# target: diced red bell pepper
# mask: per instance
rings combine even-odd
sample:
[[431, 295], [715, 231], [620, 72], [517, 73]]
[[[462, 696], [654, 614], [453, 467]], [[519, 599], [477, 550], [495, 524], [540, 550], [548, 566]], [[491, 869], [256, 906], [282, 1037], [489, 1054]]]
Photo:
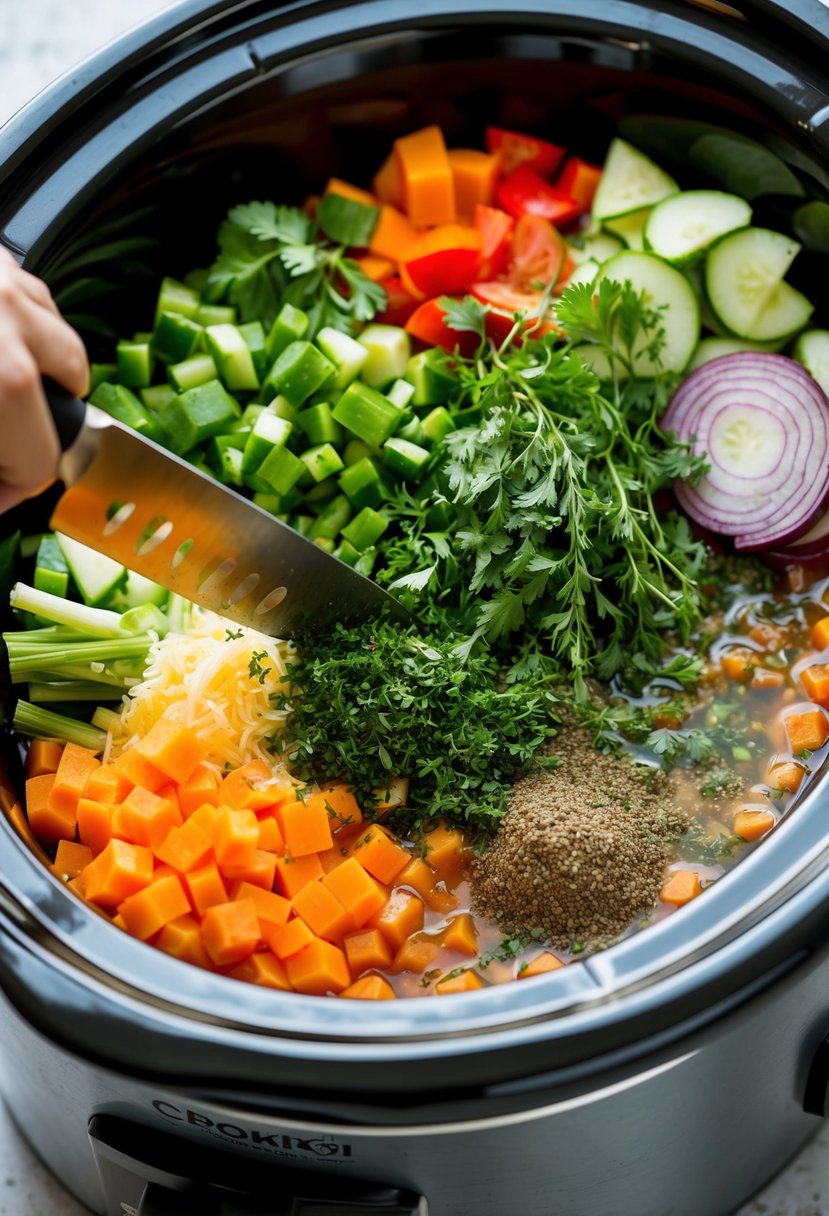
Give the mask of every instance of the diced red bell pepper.
[[511, 238], [515, 223], [514, 218], [500, 209], [478, 204], [475, 210], [475, 226], [481, 235], [481, 258], [480, 277], [487, 278], [499, 274], [504, 267], [509, 253]]
[[404, 262], [403, 282], [408, 277], [415, 289], [427, 297], [462, 294], [480, 272], [482, 238], [477, 228], [453, 224], [438, 227], [427, 233], [418, 241]]
[[555, 183], [556, 188], [575, 200], [581, 207], [582, 212], [589, 212], [603, 169], [576, 156], [570, 156]]
[[404, 326], [411, 315], [417, 310], [420, 302], [409, 293], [403, 285], [399, 276], [392, 276], [382, 281], [381, 285], [386, 292], [387, 302], [385, 309], [377, 317], [378, 322], [399, 326]]
[[495, 127], [488, 127], [485, 133], [488, 152], [500, 154], [503, 174], [509, 174], [520, 165], [526, 165], [543, 177], [551, 178], [558, 168], [566, 153], [566, 149], [531, 136]]
[[498, 184], [497, 191], [498, 201], [504, 210], [518, 219], [525, 215], [531, 215], [545, 219], [557, 227], [564, 227], [579, 217], [583, 211], [580, 204], [555, 186], [547, 182], [537, 173], [525, 165], [521, 165]]
[[406, 331], [429, 346], [440, 347], [450, 353], [454, 353], [457, 348], [463, 357], [473, 357], [479, 345], [478, 336], [472, 332], [451, 330], [444, 322], [445, 312], [441, 307], [438, 299], [430, 299], [421, 304], [405, 323]]

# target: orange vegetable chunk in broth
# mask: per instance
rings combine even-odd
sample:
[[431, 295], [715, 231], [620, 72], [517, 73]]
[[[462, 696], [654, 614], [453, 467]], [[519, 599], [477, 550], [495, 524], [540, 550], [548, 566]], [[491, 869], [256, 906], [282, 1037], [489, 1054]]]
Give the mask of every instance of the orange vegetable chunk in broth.
[[26, 757], [26, 777], [30, 778], [56, 772], [63, 752], [63, 744], [52, 740], [33, 739], [29, 747]]
[[172, 828], [180, 825], [182, 821], [177, 802], [135, 786], [119, 806], [115, 808], [113, 819], [113, 830], [114, 834], [133, 843], [145, 845], [155, 850], [162, 842]]
[[434, 939], [430, 939], [419, 936], [414, 936], [407, 939], [395, 954], [390, 970], [392, 973], [411, 972], [417, 974], [422, 974], [432, 966], [437, 958], [441, 948]]
[[233, 810], [224, 806], [219, 806], [216, 813], [213, 848], [217, 863], [222, 870], [231, 867], [248, 867], [254, 865], [259, 842], [259, 824], [252, 810]]
[[406, 211], [411, 222], [417, 228], [453, 223], [455, 218], [454, 182], [442, 131], [435, 125], [395, 140], [394, 147], [401, 179]]
[[49, 809], [60, 815], [75, 815], [79, 798], [84, 795], [87, 782], [92, 773], [100, 767], [100, 762], [94, 754], [87, 749], [68, 742], [63, 750], [49, 797]]
[[234, 895], [234, 900], [245, 899], [250, 899], [255, 909], [260, 922], [267, 922], [271, 927], [271, 931], [287, 922], [292, 910], [291, 903], [283, 897], [271, 891], [265, 890], [250, 883], [242, 882]]
[[170, 865], [179, 872], [185, 872], [198, 868], [204, 863], [212, 849], [215, 824], [219, 809], [210, 804], [205, 804], [195, 812], [179, 827], [173, 828], [162, 843], [154, 850], [159, 860]]
[[100, 854], [113, 836], [113, 807], [87, 798], [81, 798], [78, 803], [77, 812], [77, 827], [80, 841], [90, 847], [94, 855]]
[[698, 896], [702, 890], [698, 874], [692, 871], [684, 870], [675, 870], [660, 890], [660, 898], [663, 902], [681, 906]]
[[279, 959], [284, 960], [297, 953], [315, 939], [315, 935], [301, 918], [296, 917], [283, 925], [278, 925], [269, 938], [269, 945]]
[[805, 769], [794, 761], [783, 761], [771, 764], [767, 775], [769, 785], [774, 789], [787, 790], [792, 793], [797, 792], [805, 775]]
[[52, 844], [60, 840], [74, 840], [77, 828], [77, 803], [73, 806], [55, 807], [52, 796], [57, 776], [53, 772], [39, 775], [26, 780], [26, 804], [29, 826], [39, 841], [45, 844]]
[[316, 853], [301, 857], [285, 857], [276, 859], [274, 884], [278, 891], [288, 899], [292, 899], [310, 882], [321, 878], [324, 873], [322, 866]]
[[301, 950], [287, 959], [284, 965], [289, 982], [297, 991], [310, 995], [325, 995], [330, 992], [338, 993], [350, 984], [351, 978], [345, 954], [336, 946], [320, 939], [316, 939]]
[[284, 854], [284, 841], [275, 815], [265, 813], [258, 818], [259, 828], [259, 850], [280, 854]]
[[146, 940], [158, 933], [166, 924], [190, 913], [190, 904], [180, 878], [173, 873], [157, 879], [145, 888], [124, 900], [118, 907], [118, 913], [122, 919], [128, 932], [141, 940]]
[[175, 958], [210, 971], [214, 970], [213, 964], [203, 944], [200, 922], [192, 915], [186, 914], [167, 924], [163, 927], [155, 944], [160, 949]]
[[820, 650], [826, 649], [829, 645], [829, 614], [816, 622], [812, 627], [810, 633], [810, 638], [815, 649]]
[[360, 864], [351, 856], [326, 875], [321, 881], [337, 898], [352, 920], [354, 927], [361, 927], [386, 904], [386, 894]]
[[186, 819], [203, 805], [208, 804], [218, 805], [219, 779], [216, 773], [205, 765], [200, 763], [186, 782], [179, 785], [177, 792], [182, 817]]
[[358, 976], [368, 970], [388, 968], [392, 961], [392, 953], [383, 935], [376, 929], [365, 929], [360, 932], [349, 934], [343, 939], [343, 946], [353, 975]]
[[133, 784], [123, 772], [113, 764], [105, 764], [91, 774], [87, 781], [83, 797], [96, 801], [113, 805], [120, 803], [126, 798], [132, 788]]
[[185, 888], [188, 893], [192, 907], [202, 917], [209, 907], [228, 902], [229, 898], [225, 884], [215, 862], [211, 860], [199, 868], [183, 874]]
[[364, 821], [361, 809], [353, 793], [344, 782], [328, 782], [322, 786], [318, 794], [312, 796], [307, 802], [311, 803], [318, 799], [322, 802], [329, 817], [331, 831], [335, 834], [358, 827]]
[[81, 876], [84, 881], [85, 897], [91, 902], [99, 904], [102, 908], [114, 910], [127, 898], [149, 885], [153, 877], [153, 855], [150, 849], [112, 838], [98, 856], [86, 866]]
[[256, 948], [261, 938], [259, 921], [252, 900], [240, 900], [212, 906], [206, 911], [201, 926], [202, 940], [209, 956], [216, 966], [233, 966], [249, 956]]
[[401, 889], [397, 889], [392, 892], [384, 907], [373, 916], [368, 923], [370, 928], [376, 928], [381, 932], [393, 951], [398, 951], [406, 940], [413, 934], [418, 932], [424, 927], [425, 913], [423, 902], [419, 897]]
[[757, 811], [743, 810], [735, 813], [733, 820], [733, 833], [747, 841], [755, 841], [767, 833], [774, 825], [776, 821], [774, 814], [770, 811]]
[[247, 865], [223, 867], [223, 873], [228, 882], [245, 882], [268, 891], [272, 890], [275, 878], [276, 856], [272, 853], [262, 850], [255, 850], [253, 861]]
[[207, 745], [194, 731], [185, 725], [163, 717], [156, 721], [147, 734], [133, 748], [146, 758], [154, 767], [162, 772], [171, 780], [180, 784], [187, 781], [207, 755]]
[[724, 654], [721, 660], [721, 667], [724, 675], [730, 680], [741, 683], [749, 682], [760, 657], [756, 652], [743, 648], [732, 648]]
[[395, 880], [411, 859], [409, 853], [391, 837], [387, 830], [377, 824], [373, 824], [349, 847], [349, 852], [370, 874], [381, 882], [388, 884]]
[[232, 977], [261, 986], [283, 991], [293, 991], [292, 987], [283, 964], [271, 951], [253, 953], [243, 962], [229, 972]]
[[157, 767], [134, 746], [120, 755], [113, 763], [118, 770], [133, 784], [150, 791], [154, 793], [169, 782], [169, 777]]
[[788, 714], [783, 721], [792, 752], [796, 755], [806, 750], [814, 751], [823, 746], [829, 736], [829, 720], [821, 710], [816, 710]]
[[829, 664], [814, 664], [804, 668], [799, 675], [807, 696], [811, 700], [825, 708], [829, 708]]
[[369, 975], [361, 978], [351, 984], [339, 994], [342, 998], [354, 999], [377, 1000], [397, 999], [394, 990], [387, 980], [378, 975]]
[[320, 880], [314, 880], [302, 888], [292, 899], [294, 910], [306, 923], [316, 936], [330, 940], [337, 940], [355, 926], [351, 917], [332, 891]]
[[330, 848], [333, 844], [328, 814], [323, 803], [318, 798], [310, 798], [306, 804], [298, 800], [282, 804], [276, 810], [276, 816], [285, 844], [286, 855], [298, 858]]
[[451, 975], [437, 982], [435, 986], [435, 992], [439, 995], [450, 995], [477, 990], [485, 986], [484, 982], [479, 975], [470, 969], [466, 969], [459, 975]]
[[524, 979], [551, 972], [563, 968], [565, 964], [548, 950], [539, 954], [529, 963], [525, 966], [519, 967], [517, 974], [517, 979]]
[[93, 859], [92, 851], [88, 846], [62, 839], [58, 844], [53, 869], [58, 877], [70, 879], [78, 876]]
[[264, 810], [282, 802], [293, 800], [296, 788], [289, 782], [276, 780], [271, 772], [263, 762], [257, 760], [244, 765], [231, 772], [222, 780], [218, 796], [220, 803], [233, 809]]
[[479, 954], [477, 934], [472, 916], [468, 913], [463, 913], [453, 917], [441, 937], [441, 943], [445, 949], [452, 950], [472, 957]]

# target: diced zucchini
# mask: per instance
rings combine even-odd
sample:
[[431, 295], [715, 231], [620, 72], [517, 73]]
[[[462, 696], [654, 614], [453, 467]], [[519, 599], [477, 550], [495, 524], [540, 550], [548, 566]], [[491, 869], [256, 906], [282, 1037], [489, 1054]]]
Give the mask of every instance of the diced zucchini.
[[383, 445], [383, 458], [386, 465], [394, 472], [406, 480], [416, 482], [420, 481], [425, 474], [430, 456], [429, 450], [407, 440], [394, 437], [386, 441]]
[[424, 447], [431, 447], [432, 441], [424, 429], [420, 419], [417, 417], [412, 417], [397, 429], [396, 434], [397, 438], [403, 439]]
[[[255, 478], [275, 493], [282, 495], [287, 495], [307, 471], [306, 466], [296, 455], [283, 446], [273, 448], [256, 471]], [[252, 485], [252, 478], [247, 482]]]
[[456, 428], [449, 411], [443, 406], [437, 406], [422, 419], [422, 429], [432, 443], [438, 443], [449, 433]]
[[242, 414], [238, 404], [219, 381], [215, 379], [183, 392], [167, 405], [158, 416], [171, 447], [179, 454], [186, 454], [204, 440], [227, 431], [231, 424]]
[[255, 390], [259, 388], [259, 379], [256, 373], [252, 353], [240, 330], [235, 325], [224, 324], [205, 328], [205, 337], [208, 350], [212, 356], [222, 380], [229, 390]]
[[209, 304], [200, 304], [194, 320], [204, 327], [225, 324], [236, 324], [237, 314], [235, 307]]
[[316, 343], [329, 360], [334, 364], [336, 371], [333, 383], [336, 388], [343, 389], [357, 377], [370, 356], [365, 346], [342, 332], [332, 327], [323, 327], [316, 336]]
[[371, 457], [366, 456], [344, 469], [338, 480], [338, 485], [357, 509], [368, 507], [376, 507], [388, 497], [388, 490], [379, 467]]
[[196, 321], [200, 306], [200, 299], [199, 292], [190, 286], [168, 277], [163, 279], [160, 289], [156, 308], [154, 325], [157, 325], [160, 318], [164, 313], [176, 313]]
[[335, 551], [335, 555], [346, 564], [355, 568], [361, 556], [360, 551], [353, 546], [348, 540], [341, 540], [340, 544]]
[[386, 389], [385, 396], [395, 405], [402, 410], [407, 410], [412, 403], [415, 393], [415, 386], [407, 380], [401, 378], [394, 381], [392, 385]]
[[254, 321], [238, 326], [239, 330], [251, 353], [256, 374], [259, 381], [264, 378], [272, 361], [268, 359], [266, 344], [266, 336], [261, 322]]
[[218, 379], [218, 370], [211, 356], [207, 354], [197, 354], [182, 362], [168, 367], [167, 372], [168, 380], [178, 394]]
[[343, 451], [343, 458], [346, 466], [351, 466], [364, 458], [372, 454], [372, 448], [362, 440], [354, 439], [348, 442]]
[[286, 302], [282, 307], [271, 327], [266, 340], [266, 351], [268, 362], [272, 365], [279, 356], [291, 343], [304, 339], [310, 326], [310, 319], [306, 313]]
[[117, 364], [113, 363], [90, 363], [90, 385], [89, 392], [92, 393], [102, 382], [115, 382], [117, 379], [118, 371]]
[[339, 472], [344, 468], [343, 462], [336, 450], [331, 444], [324, 444], [309, 449], [302, 453], [300, 457], [316, 483], [321, 482]]
[[370, 507], [365, 507], [345, 526], [341, 530], [343, 538], [356, 549], [361, 552], [373, 546], [388, 527], [390, 521], [384, 516]]
[[71, 538], [60, 533], [55, 533], [57, 540], [75, 584], [85, 603], [91, 606], [99, 606], [106, 603], [116, 590], [125, 586], [127, 574], [125, 567], [102, 554]]
[[274, 447], [283, 447], [287, 442], [293, 429], [292, 424], [267, 410], [263, 410], [254, 423], [246, 439], [242, 464], [242, 472], [246, 475], [258, 469]]
[[361, 382], [353, 382], [345, 391], [333, 412], [334, 419], [372, 448], [379, 448], [394, 432], [402, 420], [402, 412], [377, 390]]
[[116, 354], [119, 381], [124, 385], [131, 388], [142, 388], [149, 387], [152, 379], [153, 361], [152, 351], [148, 342], [122, 341], [117, 343]]
[[161, 439], [161, 432], [157, 422], [149, 413], [137, 396], [129, 388], [104, 382], [99, 384], [89, 399], [91, 404], [101, 409], [118, 421], [157, 442]]
[[295, 341], [285, 348], [276, 360], [266, 380], [266, 386], [286, 397], [293, 406], [299, 407], [316, 391], [335, 377], [336, 369], [330, 360], [308, 341]]
[[315, 521], [309, 533], [309, 538], [313, 540], [323, 539], [334, 540], [351, 518], [352, 510], [350, 503], [345, 495], [338, 495], [324, 508]]
[[616, 138], [611, 143], [593, 202], [592, 213], [596, 220], [602, 222], [610, 218], [625, 215], [650, 207], [678, 190], [676, 181], [656, 165], [653, 161], [624, 140]]
[[406, 367], [405, 378], [415, 389], [410, 403], [416, 406], [446, 404], [458, 387], [457, 377], [449, 370], [445, 353], [434, 347], [411, 357]]
[[277, 395], [270, 403], [267, 408], [281, 418], [293, 424], [297, 421], [300, 412], [299, 408], [291, 404], [285, 396]]
[[381, 387], [405, 375], [408, 362], [411, 355], [411, 340], [409, 334], [401, 327], [377, 323], [368, 325], [359, 336], [358, 341], [367, 350], [367, 356], [362, 369], [362, 380], [372, 387]]
[[176, 395], [176, 390], [169, 384], [153, 386], [140, 390], [140, 397], [146, 409], [152, 413], [159, 413]]
[[189, 358], [197, 350], [204, 331], [202, 326], [181, 314], [171, 313], [163, 313], [158, 320], [151, 341], [153, 353], [165, 364], [177, 364]]
[[327, 402], [322, 402], [302, 411], [297, 418], [298, 424], [306, 435], [310, 443], [317, 445], [328, 443], [338, 445], [342, 442], [343, 434], [342, 427], [334, 419], [331, 405]]

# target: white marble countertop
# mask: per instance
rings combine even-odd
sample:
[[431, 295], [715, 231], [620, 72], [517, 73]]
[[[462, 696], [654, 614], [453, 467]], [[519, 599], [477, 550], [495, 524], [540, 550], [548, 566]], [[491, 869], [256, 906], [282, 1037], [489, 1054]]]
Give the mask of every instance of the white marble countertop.
[[[0, 124], [50, 81], [108, 41], [153, 14], [172, 5], [159, 0], [76, 0], [68, 5], [61, 0], [0, 0]], [[65, 1193], [21, 1139], [0, 1102], [0, 1216], [82, 1216], [86, 1210]], [[737, 1216], [827, 1216], [829, 1212], [829, 1126], [824, 1126], [817, 1137], [769, 1187], [742, 1209]]]

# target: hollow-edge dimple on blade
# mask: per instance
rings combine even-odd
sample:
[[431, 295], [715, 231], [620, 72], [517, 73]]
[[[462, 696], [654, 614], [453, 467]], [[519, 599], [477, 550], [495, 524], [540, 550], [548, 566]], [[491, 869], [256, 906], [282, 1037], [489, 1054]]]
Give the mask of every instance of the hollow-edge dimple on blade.
[[93, 440], [93, 459], [57, 503], [51, 526], [191, 601], [269, 635], [287, 637], [376, 615], [385, 607], [402, 619], [408, 617], [401, 605], [384, 590], [245, 499], [202, 474], [184, 461], [91, 408], [84, 429], [87, 446]]

